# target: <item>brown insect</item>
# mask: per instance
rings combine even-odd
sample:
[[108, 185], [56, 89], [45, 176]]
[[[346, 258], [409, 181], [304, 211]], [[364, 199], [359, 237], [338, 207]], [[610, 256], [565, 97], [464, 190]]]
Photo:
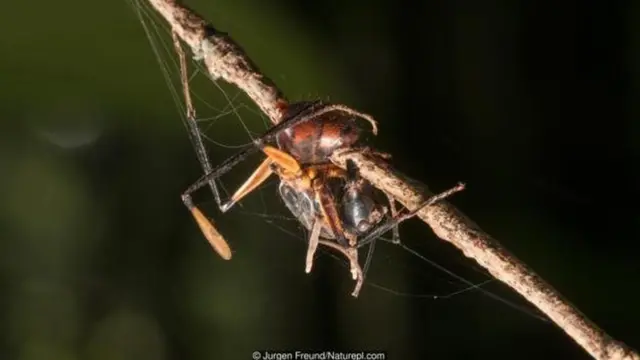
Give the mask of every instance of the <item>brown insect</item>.
[[[280, 178], [279, 194], [290, 211], [310, 233], [306, 262], [306, 272], [311, 272], [315, 251], [320, 243], [343, 253], [350, 260], [353, 277], [358, 281], [353, 296], [359, 292], [364, 276], [358, 263], [357, 248], [371, 243], [366, 268], [370, 260], [374, 240], [387, 231], [394, 229], [394, 241], [399, 242], [397, 227], [399, 223], [414, 215], [417, 210], [398, 215], [389, 196], [387, 206], [371, 185], [360, 177], [354, 163], [348, 161], [346, 171], [330, 162], [330, 157], [336, 150], [351, 149], [356, 152], [365, 148], [359, 147], [361, 131], [356, 122], [359, 117], [371, 123], [373, 134], [377, 133], [376, 123], [370, 116], [355, 111], [342, 105], [326, 104], [320, 101], [298, 103], [288, 106], [282, 121], [270, 129], [249, 147], [228, 159], [190, 186], [182, 196], [185, 205], [189, 208], [204, 234], [215, 250], [226, 260], [232, 256], [230, 247], [212, 224], [192, 202], [191, 194], [211, 181], [217, 179], [253, 153], [261, 151], [267, 156], [251, 175], [226, 202], [222, 202], [218, 192], [214, 189], [214, 197], [221, 211], [225, 212], [260, 185], [274, 173]], [[461, 189], [455, 188], [439, 199]], [[428, 200], [432, 203], [438, 200]]]

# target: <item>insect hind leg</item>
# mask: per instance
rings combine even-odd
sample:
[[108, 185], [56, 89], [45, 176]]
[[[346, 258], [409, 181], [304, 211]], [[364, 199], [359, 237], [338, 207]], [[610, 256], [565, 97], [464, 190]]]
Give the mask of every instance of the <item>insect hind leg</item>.
[[360, 247], [365, 245], [375, 240], [388, 231], [396, 227], [402, 222], [411, 218], [424, 208], [432, 205], [457, 192], [464, 190], [465, 185], [460, 182], [457, 186], [432, 196], [421, 204], [417, 206], [414, 210], [400, 214], [395, 217], [393, 217], [385, 223], [375, 228], [366, 235], [363, 239], [359, 241], [357, 246]]

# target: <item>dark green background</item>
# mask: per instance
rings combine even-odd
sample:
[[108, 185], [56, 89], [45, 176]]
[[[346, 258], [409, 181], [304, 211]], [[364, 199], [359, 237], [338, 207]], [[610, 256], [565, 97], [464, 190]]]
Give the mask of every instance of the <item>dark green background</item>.
[[[389, 359], [440, 358], [516, 358], [585, 359], [589, 357], [559, 329], [475, 291], [440, 300], [394, 294], [366, 284], [359, 299], [349, 297], [352, 285], [342, 261], [322, 254], [312, 275], [303, 274], [304, 234], [293, 222], [254, 214], [286, 214], [273, 185], [252, 196], [245, 207], [221, 216], [205, 191], [196, 200], [207, 209], [234, 248], [234, 260], [225, 262], [213, 254], [179, 200], [181, 192], [200, 175], [199, 167], [141, 25], [128, 1], [8, 1], [1, 10], [0, 196], [0, 359], [249, 359], [252, 350], [347, 349], [388, 351]], [[395, 167], [439, 190], [465, 180], [469, 189], [451, 200], [612, 335], [640, 349], [638, 186], [640, 58], [640, 5], [636, 2], [587, 2], [573, 3], [434, 1], [427, 2], [195, 0], [188, 3], [221, 29], [230, 33], [292, 100], [328, 98], [373, 114], [380, 122], [380, 133], [373, 146], [393, 154]], [[383, 243], [377, 250], [370, 282], [404, 294], [447, 294], [465, 287], [407, 252]], [[419, 253], [476, 283], [485, 279], [474, 264], [415, 220], [400, 228], [404, 242]], [[250, 138], [230, 115], [208, 127], [210, 136], [227, 145], [246, 143]], [[202, 79], [197, 92], [216, 108], [227, 105], [219, 90]], [[257, 158], [223, 180], [228, 190], [238, 185]], [[485, 288], [524, 306], [520, 299], [495, 281]], [[234, 151], [208, 143], [215, 164]], [[242, 115], [255, 132], [265, 128], [259, 116]], [[64, 148], [55, 143], [70, 144], [70, 135], [86, 145]], [[52, 141], [43, 132], [65, 137]], [[225, 86], [230, 97], [238, 92]], [[217, 114], [209, 108], [201, 116]]]

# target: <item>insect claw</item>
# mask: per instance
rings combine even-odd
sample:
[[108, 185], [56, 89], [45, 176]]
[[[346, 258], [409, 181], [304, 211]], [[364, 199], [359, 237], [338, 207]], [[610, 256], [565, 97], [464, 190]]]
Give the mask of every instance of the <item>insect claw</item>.
[[185, 206], [190, 210], [194, 209], [194, 205], [192, 201], [191, 196], [187, 194], [183, 194], [181, 197], [182, 200]]
[[220, 208], [221, 212], [224, 213], [230, 209], [230, 208], [236, 203], [232, 201], [228, 201], [221, 205]]

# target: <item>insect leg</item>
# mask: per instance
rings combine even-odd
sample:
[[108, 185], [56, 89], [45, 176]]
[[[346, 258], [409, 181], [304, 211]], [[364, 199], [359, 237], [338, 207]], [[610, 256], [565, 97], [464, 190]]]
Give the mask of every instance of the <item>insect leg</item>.
[[347, 240], [347, 235], [344, 228], [335, 203], [335, 200], [326, 184], [322, 181], [318, 181], [321, 179], [316, 179], [314, 186], [314, 190], [317, 202], [319, 205], [324, 222], [327, 224], [333, 233], [337, 241], [340, 245], [348, 247], [349, 243]]
[[[389, 203], [389, 207], [391, 214], [391, 218], [396, 218], [398, 213], [396, 206], [396, 202], [394, 198], [388, 193], [384, 192], [387, 198]], [[396, 244], [400, 244], [399, 225], [400, 224], [396, 224], [392, 229], [392, 243]]]
[[236, 191], [232, 196], [229, 201], [223, 203], [220, 207], [221, 211], [225, 212], [248, 194], [254, 190], [264, 182], [273, 172], [271, 168], [273, 162], [270, 158], [266, 158], [256, 169], [252, 174]]
[[310, 273], [312, 269], [314, 257], [316, 251], [319, 243], [319, 239], [322, 227], [322, 219], [316, 218], [309, 237], [309, 241], [307, 253], [306, 258], [306, 263], [305, 272]]
[[351, 296], [357, 297], [362, 287], [364, 280], [362, 269], [358, 263], [357, 256], [357, 249], [350, 247], [346, 248], [342, 246], [331, 241], [320, 239], [319, 244], [329, 247], [335, 250], [340, 252], [349, 260], [353, 279], [357, 281], [354, 289]]
[[[256, 139], [252, 145], [237, 153], [229, 158], [209, 172], [201, 177], [193, 184], [187, 188], [183, 194], [183, 202], [186, 199], [190, 200], [190, 194], [196, 191], [202, 187], [212, 182], [232, 169], [236, 165], [244, 160], [249, 156], [261, 150], [267, 151], [267, 148], [275, 149], [264, 144], [273, 141], [278, 134], [283, 130], [302, 122], [310, 120], [315, 116], [308, 116], [309, 111], [314, 112], [318, 106], [323, 106], [321, 102], [317, 101], [299, 111], [293, 114], [288, 114], [286, 118], [282, 121], [265, 132], [261, 137]], [[219, 197], [215, 197], [218, 207], [223, 211], [229, 207], [224, 204]]]
[[375, 251], [375, 249], [376, 241], [371, 241], [368, 248], [367, 253], [367, 254], [363, 268], [362, 267], [363, 278], [367, 276], [366, 275], [370, 267], [371, 263], [373, 259], [373, 255]]
[[457, 186], [438, 194], [432, 196], [413, 210], [404, 214], [400, 214], [374, 229], [366, 235], [363, 239], [358, 242], [357, 247], [363, 246], [373, 241], [402, 222], [416, 215], [419, 211], [428, 206], [430, 206], [455, 193], [464, 190], [465, 185], [460, 182]]
[[230, 209], [233, 205], [264, 182], [273, 172], [272, 166], [276, 165], [288, 174], [297, 175], [301, 172], [301, 167], [295, 158], [283, 151], [271, 146], [266, 146], [261, 149], [268, 156], [258, 167], [248, 179], [234, 194], [229, 201], [221, 204], [220, 208], [223, 213]]
[[[345, 172], [347, 184], [346, 187], [352, 186], [358, 184], [362, 179], [359, 175], [357, 166], [352, 160], [348, 160], [346, 164], [346, 172]], [[371, 264], [375, 250], [376, 240], [370, 242], [367, 252], [364, 265], [362, 269], [363, 277], [365, 277]], [[393, 230], [397, 230], [397, 226]]]
[[[293, 113], [286, 115], [286, 118], [266, 131], [262, 136], [254, 140], [252, 145], [229, 158], [210, 172], [201, 177], [184, 192], [183, 199], [202, 187], [218, 178], [230, 170], [236, 165], [252, 154], [267, 148], [267, 143], [275, 140], [277, 135], [282, 131], [288, 128], [313, 119], [325, 113], [337, 110], [364, 117], [372, 121], [367, 115], [358, 113], [343, 106], [339, 105], [327, 105], [319, 101], [314, 101], [304, 107], [300, 110], [296, 109]], [[216, 201], [219, 207], [223, 210], [224, 205], [217, 196]]]

